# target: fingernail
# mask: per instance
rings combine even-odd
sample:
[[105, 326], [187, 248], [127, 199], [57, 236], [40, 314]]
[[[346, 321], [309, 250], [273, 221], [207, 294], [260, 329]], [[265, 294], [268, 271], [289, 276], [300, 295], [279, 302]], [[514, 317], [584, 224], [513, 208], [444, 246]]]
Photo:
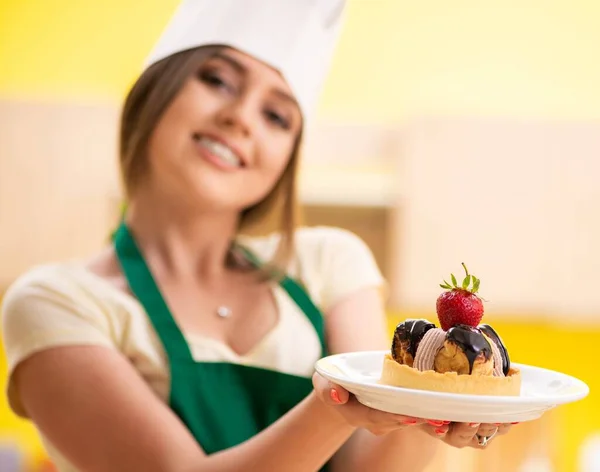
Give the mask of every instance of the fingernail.
[[469, 426], [472, 427], [477, 427], [481, 424], [479, 423], [469, 423]]
[[446, 433], [446, 430], [444, 429], [439, 428], [435, 430], [435, 433], [438, 435], [442, 435]]
[[402, 421], [403, 424], [412, 425], [413, 425], [417, 424], [417, 420], [413, 419], [406, 419]]
[[495, 426], [499, 426], [503, 423], [494, 423]]
[[444, 421], [443, 422], [444, 425], [448, 425], [452, 422], [446, 420]]
[[428, 423], [433, 426], [441, 426], [445, 423], [443, 421], [437, 420], [427, 420]]
[[511, 425], [515, 425], [520, 424], [520, 422], [512, 422]]
[[336, 403], [340, 404], [341, 402], [338, 392], [334, 389], [331, 389], [330, 392], [330, 396], [332, 400]]

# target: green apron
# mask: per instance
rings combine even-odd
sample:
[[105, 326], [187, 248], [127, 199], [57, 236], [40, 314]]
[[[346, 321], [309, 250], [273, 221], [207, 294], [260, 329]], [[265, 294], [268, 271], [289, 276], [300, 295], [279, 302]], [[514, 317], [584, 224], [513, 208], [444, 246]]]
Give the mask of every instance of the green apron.
[[[143, 306], [161, 341], [168, 357], [171, 379], [169, 404], [208, 455], [237, 445], [251, 438], [277, 420], [305, 398], [312, 390], [312, 379], [261, 368], [224, 362], [198, 362], [194, 360], [188, 345], [169, 309], [133, 237], [123, 222], [116, 233], [114, 242], [117, 255], [131, 290]], [[323, 357], [326, 353], [322, 314], [301, 286], [291, 278], [285, 276], [280, 284], [308, 318], [319, 336]], [[257, 259], [245, 248], [246, 255], [255, 266], [259, 264]]]

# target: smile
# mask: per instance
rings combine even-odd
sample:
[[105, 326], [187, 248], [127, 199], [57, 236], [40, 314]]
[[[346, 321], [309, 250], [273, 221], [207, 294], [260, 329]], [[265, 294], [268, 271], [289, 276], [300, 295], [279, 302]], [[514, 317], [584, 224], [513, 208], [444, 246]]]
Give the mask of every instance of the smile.
[[221, 167], [232, 168], [239, 168], [243, 167], [243, 161], [237, 153], [228, 146], [221, 142], [196, 133], [193, 136], [194, 141], [200, 149], [202, 155], [211, 162]]

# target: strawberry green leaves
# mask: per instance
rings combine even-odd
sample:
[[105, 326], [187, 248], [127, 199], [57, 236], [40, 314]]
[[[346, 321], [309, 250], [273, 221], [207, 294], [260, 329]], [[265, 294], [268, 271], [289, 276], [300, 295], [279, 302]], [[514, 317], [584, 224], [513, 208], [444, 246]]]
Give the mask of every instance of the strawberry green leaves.
[[462, 288], [464, 289], [467, 289], [470, 283], [471, 277], [471, 275], [467, 275], [464, 279], [462, 284]]
[[466, 265], [463, 262], [462, 265], [465, 271], [466, 275], [462, 281], [461, 285], [458, 284], [457, 279], [454, 274], [451, 274], [451, 284], [444, 279], [442, 284], [440, 284], [440, 287], [448, 290], [461, 289], [470, 292], [474, 294], [479, 291], [480, 283], [480, 279], [473, 275], [468, 272]]

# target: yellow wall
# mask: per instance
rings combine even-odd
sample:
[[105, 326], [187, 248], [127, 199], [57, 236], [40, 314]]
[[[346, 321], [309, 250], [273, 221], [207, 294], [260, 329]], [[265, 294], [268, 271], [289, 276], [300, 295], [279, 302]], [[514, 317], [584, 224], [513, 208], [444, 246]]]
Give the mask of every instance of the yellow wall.
[[157, 2], [138, 0], [40, 0], [27, 2], [19, 0], [0, 0], [0, 94], [11, 97], [89, 100], [93, 99], [114, 101], [121, 98], [125, 90], [140, 68], [145, 55], [162, 29], [167, 18], [177, 4], [177, 0], [164, 0]]
[[351, 9], [345, 33], [326, 92], [322, 110], [327, 115], [357, 119], [399, 119], [411, 114], [435, 114], [533, 116], [576, 118], [600, 117], [600, 64], [597, 59], [597, 46], [600, 42], [600, 2], [593, 0], [507, 0], [497, 1], [463, 0], [450, 1], [440, 0], [350, 0]]
[[[600, 118], [600, 61], [596, 60], [600, 35], [597, 20], [600, 16], [600, 2], [593, 0], [510, 0], [497, 1], [463, 0], [451, 2], [440, 0], [350, 0], [347, 21], [330, 79], [327, 83], [321, 109], [321, 117], [380, 121], [400, 119], [409, 114], [437, 113], [586, 118]], [[178, 0], [150, 2], [140, 0], [40, 0], [36, 1], [0, 0], [0, 95], [83, 98], [91, 95], [102, 100], [118, 100], [134, 78], [142, 61]]]
[[5, 393], [6, 389], [6, 361], [3, 351], [1, 341], [0, 343], [0, 387], [2, 394], [0, 397], [0, 441], [4, 442], [8, 442], [16, 445], [29, 463], [33, 465], [45, 458], [45, 453], [37, 434], [31, 424], [15, 416], [11, 411], [8, 406]]

